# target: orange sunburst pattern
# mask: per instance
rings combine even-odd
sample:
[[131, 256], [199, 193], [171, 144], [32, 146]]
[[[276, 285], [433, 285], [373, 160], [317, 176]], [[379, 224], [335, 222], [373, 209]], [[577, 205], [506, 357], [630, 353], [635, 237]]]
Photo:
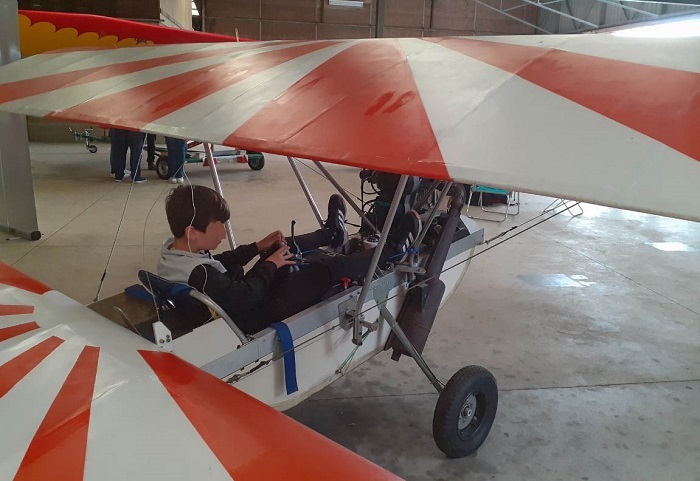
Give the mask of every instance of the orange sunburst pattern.
[[63, 339], [53, 336], [38, 344], [4, 364], [0, 366], [0, 398], [4, 396], [9, 390], [30, 372], [42, 361], [58, 347], [64, 342]]
[[100, 47], [130, 47], [138, 45], [153, 45], [153, 42], [134, 38], [120, 38], [116, 35], [101, 36], [94, 32], [79, 33], [76, 28], [57, 28], [52, 22], [37, 22], [33, 24], [28, 16], [19, 14], [19, 25], [21, 52], [24, 57], [52, 50], [65, 48]]
[[38, 429], [24, 457], [14, 480], [19, 481], [43, 479], [78, 480], [83, 478], [91, 408], [99, 355], [99, 347], [85, 346]]
[[34, 307], [29, 305], [12, 305], [0, 304], [0, 316], [14, 315], [23, 314], [29, 314], [34, 311]]
[[39, 325], [35, 322], [29, 322], [7, 327], [0, 328], [0, 342], [10, 339], [34, 330], [39, 329]]

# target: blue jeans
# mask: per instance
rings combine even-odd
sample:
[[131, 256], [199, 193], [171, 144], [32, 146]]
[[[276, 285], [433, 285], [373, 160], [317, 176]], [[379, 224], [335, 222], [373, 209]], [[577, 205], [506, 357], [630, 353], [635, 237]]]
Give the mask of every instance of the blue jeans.
[[168, 152], [167, 160], [169, 171], [169, 177], [182, 178], [184, 175], [184, 165], [186, 157], [187, 145], [187, 141], [182, 139], [173, 138], [165, 136], [165, 139]]
[[126, 137], [127, 143], [130, 153], [130, 164], [131, 176], [135, 179], [141, 176], [140, 164], [143, 146], [145, 138], [145, 133], [131, 131], [127, 131], [127, 135]]
[[110, 129], [110, 141], [111, 145], [110, 154], [110, 161], [111, 171], [114, 172], [116, 179], [122, 179], [124, 175], [124, 171], [126, 167], [126, 159], [127, 149], [130, 150], [130, 166], [132, 178], [137, 178], [141, 175], [140, 166], [141, 151], [143, 146], [145, 133], [116, 129]]

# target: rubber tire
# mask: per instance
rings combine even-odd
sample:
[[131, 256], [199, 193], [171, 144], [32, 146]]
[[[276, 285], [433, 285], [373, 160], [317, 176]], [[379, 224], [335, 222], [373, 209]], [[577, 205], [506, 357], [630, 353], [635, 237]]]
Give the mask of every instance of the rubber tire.
[[[480, 366], [472, 365], [463, 368], [453, 375], [440, 395], [436, 407], [433, 420], [433, 435], [438, 448], [449, 458], [459, 458], [467, 456], [475, 452], [485, 440], [493, 424], [497, 410], [498, 398], [498, 390], [494, 376], [486, 369]], [[460, 431], [458, 424], [460, 413], [468, 397], [473, 393], [476, 397], [476, 411], [475, 416], [480, 413], [480, 421], [476, 426], [472, 426], [474, 420], [465, 428]]]
[[156, 172], [159, 178], [166, 180], [170, 179], [170, 174], [168, 165], [167, 161], [167, 157], [162, 156], [157, 159], [156, 164]]
[[91, 153], [96, 153], [98, 149], [97, 146], [93, 145], [89, 145], [91, 146], [88, 146], [88, 151]]
[[248, 152], [248, 163], [249, 167], [253, 170], [260, 170], [264, 167], [265, 163], [264, 157], [262, 153], [256, 152]]

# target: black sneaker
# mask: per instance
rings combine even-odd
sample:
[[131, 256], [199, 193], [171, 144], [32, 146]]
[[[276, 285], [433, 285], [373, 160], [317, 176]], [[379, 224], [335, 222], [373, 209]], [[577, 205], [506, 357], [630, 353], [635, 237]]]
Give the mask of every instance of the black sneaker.
[[135, 178], [132, 178], [132, 182], [135, 184], [139, 184], [144, 183], [148, 180], [142, 177], [143, 176], [139, 176]]
[[330, 230], [331, 236], [330, 247], [338, 247], [344, 245], [347, 241], [348, 237], [345, 225], [346, 206], [342, 197], [338, 194], [334, 194], [329, 198], [328, 207], [328, 216], [325, 222], [324, 227]]
[[152, 171], [156, 170], [156, 165], [154, 161], [147, 161], [148, 169], [148, 170]]
[[414, 209], [405, 214], [398, 229], [397, 246], [398, 252], [407, 252], [411, 245], [418, 236], [422, 229], [422, 222], [420, 216]]

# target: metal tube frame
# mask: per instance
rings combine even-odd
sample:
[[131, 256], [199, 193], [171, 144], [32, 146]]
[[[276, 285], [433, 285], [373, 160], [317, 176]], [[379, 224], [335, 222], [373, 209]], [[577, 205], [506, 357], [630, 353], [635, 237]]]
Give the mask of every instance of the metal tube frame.
[[437, 215], [440, 206], [444, 200], [448, 193], [454, 182], [452, 181], [447, 182], [442, 191], [438, 200], [431, 211], [428, 219], [424, 225], [421, 231], [417, 237], [411, 244], [407, 250], [406, 254], [402, 257], [401, 262], [404, 262], [408, 255], [410, 251], [416, 248], [421, 243], [428, 231], [432, 222]]
[[[223, 197], [224, 197], [217, 170], [213, 157], [211, 144], [205, 142], [204, 144], [205, 154], [208, 162], [213, 183], [216, 191]], [[225, 225], [227, 236], [231, 250], [236, 249], [236, 244], [230, 220], [230, 219], [226, 221]]]
[[414, 209], [416, 210], [420, 210], [432, 195], [434, 191], [437, 187], [442, 181], [438, 180], [434, 180], [433, 182], [419, 202], [416, 203]]
[[343, 197], [352, 207], [355, 211], [363, 220], [369, 226], [373, 229], [375, 233], [379, 234], [380, 232], [377, 228], [364, 214], [362, 210], [350, 197], [345, 191], [342, 187], [333, 177], [323, 165], [323, 164], [318, 161], [314, 161], [314, 163], [319, 169], [327, 179], [338, 191]]
[[[647, 15], [654, 18], [659, 17], [659, 15], [654, 13], [635, 8], [627, 5], [623, 5], [622, 2], [618, 3], [611, 0], [597, 0], [598, 2], [621, 8], [621, 9], [626, 10], [633, 12]], [[656, 2], [648, 2], [651, 3], [658, 3]]]
[[579, 18], [565, 13], [544, 5], [544, 4], [530, 0], [520, 0], [528, 4], [533, 5], [547, 11], [549, 11], [566, 18], [577, 21], [584, 24], [588, 25], [594, 28], [599, 28], [598, 25]]
[[294, 173], [301, 187], [318, 222], [321, 227], [325, 226], [324, 225], [324, 221], [322, 217], [321, 213], [317, 205], [314, 200], [312, 195], [308, 187], [303, 178], [303, 177], [296, 164], [296, 161], [293, 157], [287, 156], [287, 158]]
[[380, 312], [396, 336], [407, 350], [431, 383], [436, 389], [438, 393], [442, 392], [444, 388], [443, 386], [429, 367], [423, 357], [416, 349], [401, 328], [396, 320], [385, 305], [380, 306]]
[[536, 25], [526, 21], [516, 16], [510, 14], [505, 11], [491, 5], [481, 0], [472, 0], [476, 3], [482, 6], [492, 10], [500, 13], [508, 17], [533, 28], [548, 34], [553, 34], [549, 31]]
[[248, 338], [222, 308], [210, 298], [206, 295], [200, 292], [195, 289], [191, 289], [188, 294], [212, 310], [224, 320], [229, 327], [236, 335], [244, 345], [246, 343], [250, 340]]
[[402, 198], [409, 176], [404, 174], [400, 178], [377, 245], [369, 266], [355, 310], [353, 317], [353, 343], [357, 345], [362, 345], [362, 339], [361, 330], [363, 318], [361, 311], [368, 294], [370, 286], [382, 252], [384, 248], [399, 204]]

